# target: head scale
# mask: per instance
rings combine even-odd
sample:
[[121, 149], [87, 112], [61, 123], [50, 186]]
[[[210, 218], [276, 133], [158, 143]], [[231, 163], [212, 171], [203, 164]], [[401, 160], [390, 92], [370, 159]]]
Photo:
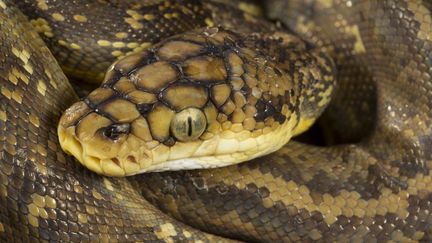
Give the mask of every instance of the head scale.
[[104, 83], [83, 100], [75, 104], [65, 112], [59, 124], [58, 131], [62, 148], [73, 155], [83, 164], [97, 173], [115, 176], [131, 175], [143, 172], [152, 171], [217, 167], [240, 162], [274, 151], [289, 140], [291, 132], [297, 124], [298, 116], [295, 110], [297, 99], [293, 81], [264, 55], [244, 45], [241, 37], [231, 32], [215, 28], [188, 33], [170, 38], [146, 51], [128, 56], [114, 63], [107, 72]]

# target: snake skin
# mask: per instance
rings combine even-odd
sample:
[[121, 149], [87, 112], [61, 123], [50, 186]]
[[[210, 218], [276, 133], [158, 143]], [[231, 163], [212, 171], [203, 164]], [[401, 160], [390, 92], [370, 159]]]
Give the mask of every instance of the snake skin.
[[106, 178], [95, 175], [77, 164], [74, 160], [63, 153], [57, 139], [56, 124], [63, 110], [77, 99], [70, 85], [51, 54], [37, 34], [19, 11], [9, 1], [1, 0], [0, 5], [1, 34], [0, 41], [0, 48], [2, 55], [0, 70], [1, 75], [0, 118], [1, 157], [0, 176], [1, 180], [0, 193], [0, 241], [5, 242], [24, 242], [61, 241], [65, 242], [112, 241], [192, 241], [201, 240], [206, 242], [221, 241], [220, 238], [196, 230], [168, 217], [151, 205], [134, 189], [138, 184], [133, 180]]
[[272, 152], [280, 148], [295, 134], [304, 131], [319, 116], [330, 101], [335, 82], [333, 61], [324, 53], [314, 49], [306, 50], [304, 43], [296, 37], [283, 32], [252, 34], [237, 34], [219, 27], [212, 27], [176, 35], [152, 46], [149, 50], [121, 59], [110, 67], [101, 86], [66, 110], [59, 122], [58, 134], [61, 147], [76, 158], [89, 169], [108, 176], [122, 176], [156, 171], [220, 167], [246, 161]]
[[[360, 143], [327, 147], [319, 147], [293, 142], [272, 154], [243, 164], [211, 170], [155, 173], [125, 179], [101, 177], [88, 171], [62, 152], [57, 141], [56, 125], [62, 111], [76, 99], [72, 89], [48, 50], [29, 24], [9, 0], [0, 0], [0, 48], [1, 52], [0, 79], [0, 236], [2, 241], [30, 242], [51, 241], [229, 241], [203, 232], [209, 232], [230, 238], [249, 241], [324, 242], [415, 242], [432, 240], [431, 116], [431, 60], [432, 5], [425, 1], [335, 1], [321, 0], [295, 1], [267, 1], [268, 9], [272, 16], [280, 18], [291, 29], [309, 41], [329, 52], [337, 63], [339, 87], [332, 109], [340, 120], [358, 121], [360, 124], [341, 122], [337, 130], [352, 129]], [[170, 212], [171, 217], [167, 216], [148, 202]], [[180, 219], [195, 229], [175, 220]], [[42, 4], [50, 1], [35, 1]]]

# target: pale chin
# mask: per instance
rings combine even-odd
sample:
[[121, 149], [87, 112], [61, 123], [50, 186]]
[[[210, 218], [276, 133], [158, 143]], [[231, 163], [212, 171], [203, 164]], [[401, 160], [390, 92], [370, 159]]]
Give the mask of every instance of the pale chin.
[[[173, 171], [184, 170], [205, 169], [221, 167], [233, 165], [233, 159], [227, 160], [215, 161], [213, 157], [209, 157], [187, 158], [168, 161], [158, 164], [149, 166], [141, 170], [137, 171], [134, 175], [142, 173], [154, 172]], [[202, 162], [206, 160], [214, 160], [210, 163], [206, 162], [208, 163]], [[239, 163], [244, 161], [237, 161], [234, 163]]]

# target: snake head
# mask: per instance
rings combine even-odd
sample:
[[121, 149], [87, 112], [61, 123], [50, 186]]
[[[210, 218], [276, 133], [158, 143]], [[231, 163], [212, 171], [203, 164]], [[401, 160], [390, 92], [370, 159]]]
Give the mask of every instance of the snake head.
[[121, 176], [154, 171], [219, 167], [248, 160], [276, 150], [288, 141], [299, 121], [299, 96], [302, 87], [294, 77], [287, 74], [254, 46], [243, 41], [244, 37], [218, 28], [213, 28], [188, 33], [170, 38], [141, 53], [132, 54], [114, 63], [108, 71], [102, 86], [91, 93], [83, 100], [75, 104], [65, 112], [60, 121], [58, 132], [62, 148], [75, 157], [84, 165], [95, 172], [112, 176]]

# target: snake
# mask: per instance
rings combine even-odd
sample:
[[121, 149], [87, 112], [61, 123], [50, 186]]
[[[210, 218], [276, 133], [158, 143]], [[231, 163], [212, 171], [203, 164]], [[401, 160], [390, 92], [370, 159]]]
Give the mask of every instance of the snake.
[[[254, 1], [216, 1], [100, 0], [96, 1], [0, 0], [0, 240], [5, 241], [30, 242], [50, 241], [157, 242], [272, 242], [428, 242], [432, 240], [431, 115], [431, 61], [432, 5], [426, 0], [310, 0], [304, 1], [270, 0], [257, 5]], [[316, 119], [331, 142], [325, 145], [288, 140], [308, 129]], [[100, 87], [79, 99], [66, 75], [71, 79], [102, 83]]]

